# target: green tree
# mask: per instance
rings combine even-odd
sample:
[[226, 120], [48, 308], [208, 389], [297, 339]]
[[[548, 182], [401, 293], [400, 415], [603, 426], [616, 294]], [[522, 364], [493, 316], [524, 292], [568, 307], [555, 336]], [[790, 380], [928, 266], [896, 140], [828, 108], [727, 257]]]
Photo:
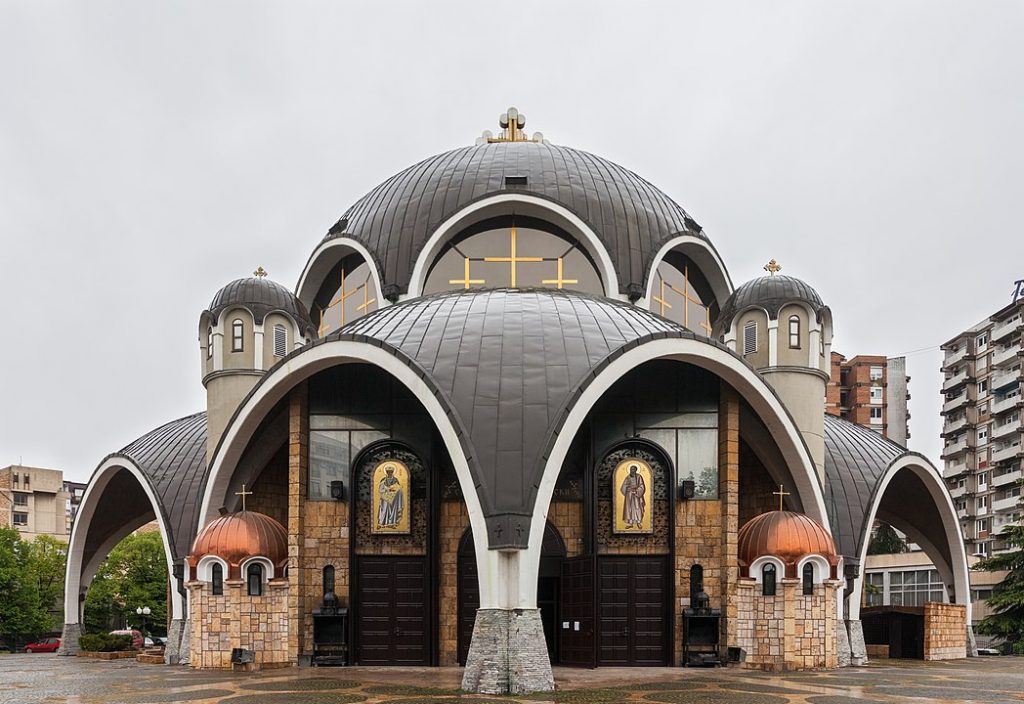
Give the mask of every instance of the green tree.
[[62, 625], [62, 602], [68, 543], [46, 535], [41, 535], [29, 544], [28, 552], [29, 568], [38, 586], [40, 606], [51, 614], [52, 629], [60, 629]]
[[867, 550], [867, 555], [890, 554], [903, 553], [908, 552], [909, 547], [904, 539], [888, 524], [881, 523], [878, 528], [873, 534]]
[[1015, 654], [1024, 654], [1024, 525], [1017, 525], [1003, 531], [998, 537], [1007, 541], [1012, 550], [981, 560], [973, 568], [977, 570], [988, 571], [1008, 571], [1006, 577], [993, 588], [992, 594], [986, 601], [993, 612], [982, 620], [976, 629], [978, 633], [1001, 638]]
[[43, 608], [38, 579], [32, 568], [31, 544], [21, 539], [20, 534], [12, 528], [0, 528], [0, 638], [15, 641], [35, 638], [48, 632], [52, 626], [48, 608]]
[[98, 570], [88, 590], [84, 611], [85, 632], [103, 633], [115, 628], [129, 625], [142, 628], [142, 619], [135, 614], [137, 608], [148, 607], [153, 611], [145, 620], [146, 632], [164, 636], [166, 629], [168, 576], [163, 542], [158, 532], [130, 534], [114, 548]]

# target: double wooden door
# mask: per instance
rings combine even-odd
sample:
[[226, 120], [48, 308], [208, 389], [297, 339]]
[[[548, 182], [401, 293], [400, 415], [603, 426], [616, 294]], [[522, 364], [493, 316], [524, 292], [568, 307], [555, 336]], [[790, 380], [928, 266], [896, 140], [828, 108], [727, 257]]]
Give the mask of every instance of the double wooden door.
[[668, 664], [672, 631], [669, 604], [668, 559], [662, 556], [582, 557], [565, 561], [562, 573], [561, 636], [561, 657], [564, 664], [591, 666], [659, 666]]
[[357, 560], [357, 601], [355, 618], [356, 640], [356, 663], [363, 665], [429, 665], [430, 652], [429, 641], [431, 609], [428, 604], [428, 574], [426, 557], [397, 557], [359, 556]]

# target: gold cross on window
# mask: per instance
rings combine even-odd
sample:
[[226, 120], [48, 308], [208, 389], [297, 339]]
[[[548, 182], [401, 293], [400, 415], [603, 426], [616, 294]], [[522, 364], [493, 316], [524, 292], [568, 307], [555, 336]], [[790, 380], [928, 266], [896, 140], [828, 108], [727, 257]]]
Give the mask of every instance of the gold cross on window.
[[470, 279], [470, 257], [464, 257], [464, 277], [462, 280], [454, 279], [449, 280], [449, 285], [461, 284], [467, 291], [473, 283], [482, 285], [485, 284], [485, 280], [481, 279]]
[[557, 285], [557, 289], [562, 289], [564, 284], [579, 284], [578, 280], [574, 279], [567, 279], [563, 278], [563, 257], [557, 257], [557, 279], [552, 279], [542, 280], [542, 284], [547, 285]]
[[660, 291], [658, 296], [651, 297], [653, 301], [660, 304], [661, 309], [659, 314], [664, 317], [666, 309], [671, 309], [672, 305], [665, 300], [665, 289], [666, 283], [664, 279], [660, 279]]
[[340, 276], [340, 285], [338, 297], [330, 302], [325, 309], [321, 310], [320, 321], [320, 326], [318, 333], [321, 337], [330, 327], [324, 320], [324, 313], [328, 310], [336, 306], [340, 306], [340, 327], [344, 326], [346, 321], [345, 308], [345, 300], [359, 292], [360, 286], [350, 291], [345, 291], [346, 283], [345, 271], [343, 267]]
[[485, 257], [484, 262], [508, 262], [510, 265], [510, 288], [517, 288], [517, 264], [527, 262], [540, 262], [544, 259], [540, 257], [518, 257], [516, 242], [517, 234], [515, 226], [512, 226], [510, 236], [511, 240], [510, 247], [510, 256], [506, 257]]
[[372, 304], [376, 302], [376, 298], [369, 298], [369, 279], [360, 286], [364, 293], [363, 297], [364, 301], [361, 305], [357, 306], [357, 310], [364, 314], [368, 311], [368, 307]]
[[693, 303], [699, 306], [703, 307], [702, 301], [698, 298], [691, 295], [689, 291], [688, 272], [688, 266], [684, 266], [683, 274], [684, 282], [684, 286], [682, 290], [670, 284], [670, 288], [684, 298], [684, 319], [683, 323], [685, 327], [689, 328], [689, 303]]

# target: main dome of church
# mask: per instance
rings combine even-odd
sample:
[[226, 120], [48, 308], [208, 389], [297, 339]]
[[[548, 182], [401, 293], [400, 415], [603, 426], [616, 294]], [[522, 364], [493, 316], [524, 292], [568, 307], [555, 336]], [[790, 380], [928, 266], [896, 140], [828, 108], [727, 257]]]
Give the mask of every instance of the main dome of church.
[[504, 194], [533, 197], [569, 211], [593, 231], [605, 248], [617, 272], [621, 292], [645, 285], [652, 262], [661, 247], [675, 237], [686, 234], [707, 240], [701, 228], [677, 202], [634, 172], [594, 154], [540, 140], [484, 141], [478, 145], [451, 150], [426, 159], [389, 178], [351, 206], [329, 232], [325, 240], [346, 236], [365, 246], [379, 270], [383, 287], [396, 286], [400, 294], [407, 291], [415, 262], [431, 235], [449, 218], [477, 202]]

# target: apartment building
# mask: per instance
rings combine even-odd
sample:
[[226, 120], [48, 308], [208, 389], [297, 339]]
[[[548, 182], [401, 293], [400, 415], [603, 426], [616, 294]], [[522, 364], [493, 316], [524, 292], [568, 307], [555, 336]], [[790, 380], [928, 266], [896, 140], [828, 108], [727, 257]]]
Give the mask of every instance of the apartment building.
[[1009, 525], [1019, 523], [1022, 515], [1020, 478], [1024, 449], [1022, 429], [1023, 398], [1021, 393], [1024, 320], [1024, 299], [1020, 299], [952, 338], [943, 345], [943, 400], [944, 476], [960, 518], [969, 554], [990, 555], [1006, 551], [1010, 547], [997, 536]]
[[826, 390], [826, 411], [832, 414], [873, 429], [889, 439], [905, 447], [910, 436], [908, 401], [910, 397], [908, 386], [910, 379], [906, 374], [905, 357], [888, 358], [878, 355], [858, 355], [849, 359], [834, 350], [831, 354], [831, 378]]
[[68, 498], [66, 514], [67, 530], [69, 536], [87, 487], [87, 483], [69, 481], [65, 480], [63, 483], [63, 490], [68, 494]]
[[59, 470], [13, 465], [0, 469], [0, 526], [16, 528], [25, 539], [31, 540], [43, 534], [67, 541], [70, 533], [67, 517], [69, 496], [64, 486], [63, 473]]

